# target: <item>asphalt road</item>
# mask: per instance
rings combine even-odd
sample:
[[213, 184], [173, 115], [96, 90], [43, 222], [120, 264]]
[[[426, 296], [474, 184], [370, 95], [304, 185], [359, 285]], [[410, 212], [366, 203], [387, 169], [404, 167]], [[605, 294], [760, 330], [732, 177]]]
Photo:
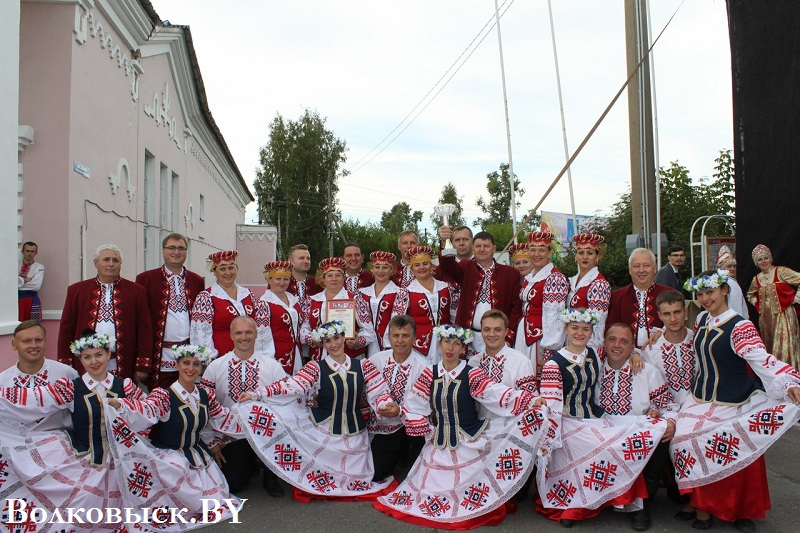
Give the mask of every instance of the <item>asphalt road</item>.
[[[386, 533], [433, 530], [400, 522], [373, 509], [369, 503], [316, 502], [305, 504], [293, 501], [290, 497], [290, 486], [283, 484], [287, 495], [280, 499], [270, 498], [261, 487], [260, 478], [254, 478], [249, 486], [237, 496], [248, 499], [240, 515], [241, 524], [218, 524], [202, 530], [210, 532], [343, 532]], [[786, 533], [800, 531], [800, 440], [800, 426], [794, 426], [766, 454], [772, 506], [765, 520], [756, 521], [757, 533]], [[568, 531], [557, 524], [535, 513], [532, 502], [520, 503], [517, 514], [508, 516], [500, 526], [480, 528], [476, 531], [497, 533], [514, 532], [529, 532]], [[660, 490], [652, 511], [653, 523], [650, 532], [693, 532], [690, 522], [678, 522], [673, 517], [679, 506], [666, 498], [665, 490]], [[599, 517], [574, 525], [571, 531], [630, 531], [630, 516], [607, 509]], [[713, 531], [736, 531], [732, 524], [716, 520]]]

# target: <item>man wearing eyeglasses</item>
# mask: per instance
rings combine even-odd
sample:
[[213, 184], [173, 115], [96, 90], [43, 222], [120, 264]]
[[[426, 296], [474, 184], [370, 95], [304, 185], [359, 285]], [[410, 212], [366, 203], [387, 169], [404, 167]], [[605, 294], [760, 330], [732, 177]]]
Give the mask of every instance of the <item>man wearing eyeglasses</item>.
[[171, 233], [162, 240], [162, 251], [164, 263], [161, 267], [141, 273], [136, 278], [136, 282], [145, 288], [152, 322], [153, 338], [153, 369], [148, 385], [151, 389], [155, 387], [167, 388], [177, 380], [177, 372], [174, 348], [189, 343], [190, 313], [196, 297], [204, 288], [204, 279], [199, 275], [184, 268], [188, 250], [188, 238], [178, 233]]
[[663, 285], [674, 289], [680, 292], [682, 289], [683, 282], [680, 277], [679, 270], [684, 265], [686, 258], [685, 250], [680, 246], [674, 245], [668, 248], [668, 263], [659, 269], [654, 280], [656, 284]]

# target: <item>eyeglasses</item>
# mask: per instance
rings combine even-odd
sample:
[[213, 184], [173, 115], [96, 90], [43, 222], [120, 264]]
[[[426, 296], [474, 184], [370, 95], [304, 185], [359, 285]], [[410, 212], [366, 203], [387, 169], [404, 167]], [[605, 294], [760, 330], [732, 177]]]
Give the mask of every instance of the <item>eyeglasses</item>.
[[185, 247], [175, 246], [166, 246], [162, 249], [172, 252], [178, 251], [179, 252], [185, 252], [189, 249]]

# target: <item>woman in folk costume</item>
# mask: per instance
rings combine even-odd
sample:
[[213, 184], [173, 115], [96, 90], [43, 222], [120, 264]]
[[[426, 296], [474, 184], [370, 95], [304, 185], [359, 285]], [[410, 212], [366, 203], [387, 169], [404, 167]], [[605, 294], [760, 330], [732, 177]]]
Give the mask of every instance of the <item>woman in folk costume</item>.
[[[3, 458], [2, 486], [4, 497], [25, 499], [29, 517], [36, 507], [45, 509], [51, 514], [56, 508], [63, 512], [68, 508], [124, 508], [116, 470], [117, 466], [109, 452], [105, 424], [106, 398], [119, 397], [142, 399], [145, 395], [129, 380], [114, 376], [106, 370], [110, 357], [108, 336], [87, 330], [85, 336], [71, 343], [71, 352], [78, 357], [86, 372], [74, 381], [63, 377], [52, 384], [30, 389], [10, 387], [0, 389], [0, 448]], [[47, 415], [65, 409], [71, 412], [72, 430], [29, 431], [19, 422]], [[86, 526], [86, 531], [102, 528], [115, 529], [119, 524], [92, 524]]]
[[511, 265], [518, 271], [523, 279], [534, 269], [534, 266], [529, 251], [529, 247], [528, 243], [519, 243], [512, 245], [509, 249], [509, 256], [511, 261]]
[[[416, 325], [416, 339], [414, 343], [414, 348], [427, 357], [430, 363], [437, 363], [442, 359], [432, 332], [437, 325], [450, 323], [450, 304], [451, 300], [450, 285], [433, 277], [432, 248], [427, 246], [415, 246], [408, 249], [405, 254], [410, 264], [414, 279], [405, 289], [400, 289], [395, 299], [392, 316], [406, 314], [412, 317]], [[388, 336], [383, 340], [388, 344]]]
[[[386, 384], [377, 368], [367, 359], [349, 358], [345, 352], [344, 324], [335, 320], [313, 329], [313, 338], [324, 346], [326, 354], [321, 361], [310, 361], [295, 376], [241, 395], [240, 401], [257, 400], [252, 403], [240, 403], [234, 408], [246, 423], [245, 433], [253, 449], [273, 472], [295, 487], [293, 498], [299, 501], [335, 498], [354, 499], [374, 494], [390, 486], [391, 478], [380, 482], [372, 482], [374, 470], [367, 427], [369, 415], [365, 410], [371, 409], [379, 417], [397, 417], [401, 409], [391, 398]], [[312, 396], [316, 399], [307, 407]]]
[[528, 232], [528, 249], [533, 265], [533, 270], [524, 278], [520, 295], [523, 304], [522, 317], [518, 325], [514, 348], [530, 357], [534, 364], [537, 378], [546, 359], [545, 350], [557, 350], [563, 346], [563, 325], [560, 320], [560, 312], [565, 308], [569, 289], [567, 278], [549, 261], [552, 255], [552, 242], [555, 237], [553, 233], [545, 231]]
[[575, 257], [579, 272], [568, 280], [570, 287], [567, 306], [574, 309], [586, 309], [594, 311], [597, 317], [597, 323], [593, 329], [593, 333], [588, 345], [596, 351], [603, 346], [603, 337], [611, 295], [611, 287], [603, 275], [599, 273], [597, 265], [607, 247], [603, 236], [598, 234], [583, 233], [574, 236], [572, 240], [575, 244]]
[[[158, 518], [166, 522], [158, 527], [164, 531], [191, 529], [204, 526], [201, 522], [203, 517], [203, 499], [213, 498], [220, 502], [230, 498], [241, 505], [237, 498], [231, 496], [225, 478], [200, 434], [207, 427], [233, 437], [241, 437], [243, 431], [233, 414], [216, 400], [213, 390], [206, 390], [195, 385], [195, 380], [201, 375], [204, 365], [210, 361], [205, 348], [192, 345], [183, 345], [175, 349], [178, 380], [168, 388], [155, 388], [146, 399], [110, 399], [106, 423], [111, 453], [113, 457], [125, 507], [137, 509], [149, 509], [152, 514], [159, 508], [185, 509], [182, 517], [191, 523], [169, 522], [169, 511]], [[152, 444], [137, 436], [132, 427], [147, 427], [152, 425], [155, 429]], [[222, 505], [221, 520], [232, 517], [228, 506]]]
[[[770, 507], [769, 491], [763, 453], [790, 427], [800, 419], [800, 374], [790, 366], [768, 353], [753, 324], [729, 309], [727, 302], [729, 277], [726, 270], [706, 271], [698, 277], [687, 280], [684, 288], [697, 294], [698, 301], [704, 309], [697, 318], [694, 330], [694, 347], [700, 364], [692, 392], [683, 405], [677, 421], [676, 434], [670, 446], [680, 492], [691, 494], [691, 505], [676, 515], [679, 520], [694, 520], [693, 527], [697, 529], [710, 529], [713, 525], [712, 516], [734, 522], [739, 531], [754, 531], [753, 519], [763, 518]], [[761, 384], [753, 376], [754, 372]]]
[[327, 302], [331, 300], [354, 300], [356, 307], [356, 327], [355, 338], [346, 338], [345, 343], [345, 353], [351, 357], [357, 357], [366, 353], [366, 347], [376, 339], [368, 305], [359, 293], [355, 294], [348, 291], [344, 288], [345, 273], [345, 260], [336, 256], [322, 260], [319, 264], [319, 268], [322, 273], [320, 285], [325, 289], [310, 298], [306, 319], [301, 326], [301, 340], [310, 347], [310, 358], [315, 361], [321, 361], [325, 354], [325, 348], [321, 340], [314, 337], [313, 331], [320, 326], [328, 321], [327, 312]]
[[266, 304], [271, 332], [275, 350], [275, 359], [282, 365], [285, 372], [289, 375], [295, 374], [302, 366], [300, 332], [301, 325], [305, 319], [298, 297], [287, 291], [294, 266], [291, 261], [271, 261], [264, 266], [264, 273], [269, 286], [260, 299]]
[[553, 452], [537, 459], [537, 484], [539, 493], [536, 511], [566, 527], [571, 527], [576, 520], [584, 520], [598, 515], [604, 507], [637, 505], [626, 510], [641, 509], [641, 499], [647, 498], [647, 489], [641, 474], [667, 428], [667, 420], [642, 417], [627, 419], [606, 418], [595, 388], [601, 378], [601, 359], [589, 344], [597, 319], [595, 311], [566, 309], [560, 314], [565, 327], [567, 346], [552, 354], [542, 370], [540, 391], [555, 420], [560, 420], [561, 427], [551, 445]]
[[798, 323], [797, 316], [792, 303], [800, 303], [798, 288], [800, 284], [800, 274], [786, 267], [773, 265], [771, 250], [764, 245], [760, 244], [753, 249], [752, 258], [761, 271], [754, 277], [746, 296], [759, 313], [759, 328], [766, 350], [780, 360], [789, 364], [797, 370], [800, 370], [800, 340], [798, 336]]
[[[397, 519], [417, 525], [441, 529], [460, 530], [499, 524], [507, 513], [506, 504], [522, 486], [532, 469], [534, 456], [541, 452], [551, 426], [544, 411], [539, 406], [545, 403], [529, 390], [513, 390], [490, 379], [481, 368], [469, 367], [463, 357], [467, 345], [472, 339], [472, 331], [444, 324], [435, 329], [442, 358], [441, 362], [425, 369], [405, 399], [403, 407], [406, 429], [409, 435], [430, 437], [404, 482], [388, 494], [379, 498], [373, 505], [379, 510]], [[476, 401], [501, 418], [490, 421], [480, 419], [476, 406]], [[502, 429], [490, 427], [494, 423], [504, 424]]]
[[370, 259], [372, 263], [372, 274], [376, 282], [369, 286], [361, 288], [360, 292], [364, 300], [369, 304], [372, 322], [376, 335], [376, 339], [370, 343], [367, 349], [368, 357], [374, 354], [389, 348], [389, 344], [383, 341], [392, 315], [392, 310], [399, 287], [391, 279], [394, 273], [396, 258], [392, 253], [380, 251], [370, 253]]
[[273, 356], [275, 354], [268, 317], [263, 303], [254, 296], [250, 290], [236, 283], [238, 268], [236, 261], [238, 252], [234, 250], [211, 253], [207, 259], [207, 268], [215, 277], [215, 282], [207, 289], [198, 294], [191, 313], [190, 340], [191, 344], [206, 347], [212, 360], [233, 350], [233, 342], [230, 335], [230, 323], [238, 316], [249, 316], [256, 321], [258, 332], [255, 351]]
[[736, 260], [728, 246], [723, 245], [719, 248], [716, 264], [717, 269], [727, 270], [729, 274], [728, 284], [730, 291], [728, 298], [728, 302], [729, 308], [734, 310], [739, 315], [745, 318], [749, 318], [749, 312], [747, 308], [747, 303], [742, 290], [736, 279], [736, 272], [737, 264]]

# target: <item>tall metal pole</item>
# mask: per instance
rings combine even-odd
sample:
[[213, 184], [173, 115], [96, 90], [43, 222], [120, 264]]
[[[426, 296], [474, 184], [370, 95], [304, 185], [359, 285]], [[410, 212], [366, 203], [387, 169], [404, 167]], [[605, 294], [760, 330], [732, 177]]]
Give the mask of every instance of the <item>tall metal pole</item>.
[[[554, 60], [560, 113], [565, 161], [569, 161], [569, 152], [565, 122], [562, 92], [560, 77], [560, 72], [557, 51], [552, 11], [551, 0], [547, 1]], [[577, 234], [579, 231], [576, 214], [571, 171], [571, 167], [568, 167], [567, 172], [568, 184], [574, 232]]]
[[507, 147], [509, 167], [510, 195], [510, 207], [514, 237], [516, 243], [517, 228], [516, 211], [515, 184], [511, 143], [510, 125], [507, 100], [507, 95], [504, 66], [499, 10], [498, 0], [494, 0], [495, 8], [496, 24], [498, 39], [501, 75], [503, 92], [503, 98], [507, 138]]
[[[655, 69], [654, 52], [652, 49], [649, 55], [650, 79], [652, 94], [653, 134], [654, 138], [653, 145], [654, 169], [655, 181], [655, 212], [657, 240], [655, 248], [655, 252], [657, 257], [657, 264], [661, 265], [662, 256], [661, 237], [662, 229], [661, 231], [660, 178], [659, 143], [658, 130], [657, 99], [657, 88], [655, 76]], [[649, 39], [652, 34], [651, 19], [649, 15], [649, 0], [646, 0], [646, 11], [647, 33]], [[649, 49], [651, 43], [647, 43]]]
[[633, 82], [628, 87], [629, 129], [631, 168], [632, 233], [642, 235], [646, 247], [650, 245], [650, 232], [657, 227], [655, 213], [656, 198], [654, 152], [650, 82], [650, 65], [647, 59], [642, 60], [649, 49], [649, 41], [646, 22], [647, 18], [644, 0], [625, 0], [626, 44], [627, 67], [632, 71], [642, 62]]

